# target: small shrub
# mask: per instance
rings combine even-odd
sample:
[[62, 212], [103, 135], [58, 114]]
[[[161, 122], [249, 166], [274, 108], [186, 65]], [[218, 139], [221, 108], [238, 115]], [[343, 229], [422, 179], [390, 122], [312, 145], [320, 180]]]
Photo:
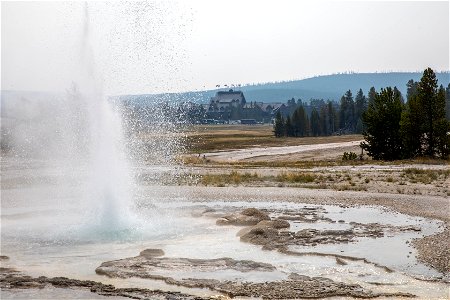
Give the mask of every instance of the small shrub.
[[231, 182], [235, 184], [240, 184], [242, 182], [242, 178], [243, 176], [236, 171], [232, 171], [229, 176], [229, 180], [227, 181]]
[[283, 172], [276, 177], [277, 181], [283, 182], [298, 183], [309, 183], [313, 182], [317, 179], [321, 179], [322, 178], [314, 174], [308, 173], [297, 173], [289, 172], [287, 173]]
[[405, 177], [406, 177], [413, 183], [422, 182], [420, 183], [428, 184], [441, 178], [445, 181], [450, 174], [450, 170], [429, 170], [414, 168], [408, 168], [403, 171], [404, 178]]
[[342, 155], [342, 160], [346, 161], [351, 160], [356, 160], [358, 156], [357, 155], [356, 153], [352, 152], [344, 152], [343, 157]]
[[201, 183], [206, 186], [210, 185], [217, 186], [224, 186], [230, 184], [238, 185], [242, 183], [251, 182], [256, 181], [261, 179], [256, 173], [252, 174], [247, 172], [243, 174], [236, 171], [232, 171], [228, 174], [206, 174], [201, 177]]
[[343, 185], [339, 187], [338, 190], [341, 191], [350, 190], [351, 189], [349, 185]]

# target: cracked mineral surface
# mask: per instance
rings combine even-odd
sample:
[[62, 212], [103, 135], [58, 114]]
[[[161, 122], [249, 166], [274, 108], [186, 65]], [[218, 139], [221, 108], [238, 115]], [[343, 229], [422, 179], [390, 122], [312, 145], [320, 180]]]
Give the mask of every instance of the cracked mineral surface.
[[138, 277], [155, 280], [162, 280], [168, 284], [194, 288], [207, 288], [227, 295], [231, 297], [241, 296], [268, 299], [311, 298], [320, 298], [336, 296], [343, 296], [363, 298], [386, 297], [414, 297], [414, 294], [397, 292], [393, 293], [378, 293], [364, 288], [357, 284], [348, 284], [321, 277], [312, 277], [291, 273], [285, 280], [258, 282], [213, 279], [207, 278], [182, 278], [178, 279], [160, 274], [168, 270], [188, 270], [193, 273], [199, 272], [235, 270], [241, 272], [253, 272], [257, 271], [270, 272], [276, 269], [273, 265], [251, 261], [238, 261], [228, 258], [206, 260], [200, 260], [184, 258], [159, 258], [139, 255], [135, 257], [112, 261], [102, 263], [96, 270], [97, 274], [121, 278]]

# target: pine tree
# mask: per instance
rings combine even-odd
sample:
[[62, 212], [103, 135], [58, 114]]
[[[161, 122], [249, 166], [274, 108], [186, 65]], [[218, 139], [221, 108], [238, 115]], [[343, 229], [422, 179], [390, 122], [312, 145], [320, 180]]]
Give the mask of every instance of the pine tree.
[[363, 112], [367, 110], [367, 100], [364, 94], [363, 93], [362, 89], [360, 89], [357, 94], [355, 98], [355, 132], [358, 133], [362, 133], [363, 131], [362, 116]]
[[401, 117], [400, 128], [403, 144], [403, 158], [412, 158], [423, 155], [422, 148], [423, 140], [423, 136], [420, 124], [424, 123], [423, 122], [423, 115], [419, 104], [418, 99], [417, 93], [408, 93], [408, 97], [406, 105]]
[[284, 127], [285, 131], [285, 135], [289, 137], [294, 136], [293, 125], [292, 127], [291, 119], [288, 114], [288, 117], [287, 115], [285, 123]]
[[310, 120], [307, 114], [305, 112], [305, 131], [304, 136], [311, 136], [311, 125]]
[[424, 143], [421, 125], [423, 122], [423, 115], [418, 99], [418, 83], [411, 79], [406, 83], [407, 89], [405, 110], [402, 113], [400, 130], [403, 142], [403, 158], [412, 158], [423, 155], [422, 143]]
[[407, 92], [406, 97], [408, 102], [410, 98], [417, 95], [418, 82], [416, 82], [412, 79], [410, 79], [407, 84]]
[[319, 118], [320, 116], [320, 128], [321, 136], [326, 136], [330, 134], [329, 127], [328, 129], [329, 120], [328, 109], [328, 105], [323, 105], [320, 109]]
[[320, 129], [320, 119], [319, 114], [316, 109], [315, 107], [314, 107], [311, 113], [310, 125], [311, 131], [311, 135], [314, 136], [318, 136], [321, 134]]
[[373, 102], [377, 93], [376, 92], [375, 88], [373, 86], [369, 89], [368, 96], [368, 105]]
[[298, 137], [300, 132], [300, 122], [299, 109], [297, 108], [294, 112], [292, 116], [291, 121], [293, 129], [293, 136], [294, 136]]
[[425, 154], [432, 157], [445, 155], [445, 150], [443, 154], [441, 152], [446, 149], [437, 150], [437, 145], [442, 144], [442, 140], [446, 140], [447, 136], [443, 136], [446, 126], [448, 122], [444, 122], [445, 118], [445, 94], [440, 93], [438, 94], [438, 88], [436, 76], [434, 72], [431, 68], [427, 68], [424, 72], [422, 77], [418, 85], [418, 89], [417, 91], [419, 104], [424, 117], [421, 128], [425, 138]]
[[435, 143], [436, 149], [436, 156], [443, 158], [447, 158], [450, 153], [450, 135], [448, 134], [450, 131], [450, 123], [445, 117], [445, 111], [446, 99], [445, 90], [443, 86], [441, 85], [438, 91], [437, 96], [437, 101], [436, 105], [438, 109], [438, 115], [441, 116], [436, 119], [438, 120], [434, 120], [436, 144]]
[[400, 91], [398, 90], [396, 86], [395, 85], [393, 90], [395, 94], [399, 97], [402, 104], [404, 104], [404, 100], [402, 95]]
[[392, 88], [388, 87], [375, 95], [373, 102], [370, 102], [367, 111], [363, 115], [363, 121], [366, 128], [364, 135], [365, 142], [361, 143], [361, 147], [371, 156], [376, 160], [393, 160], [401, 158], [402, 154], [402, 140], [400, 134], [400, 122], [402, 110], [402, 106], [401, 95], [396, 92]]
[[300, 136], [301, 137], [306, 136], [307, 128], [308, 126], [306, 113], [303, 105], [300, 105], [296, 110], [294, 113], [293, 120], [294, 131], [296, 136]]
[[346, 131], [348, 131], [353, 132], [355, 128], [354, 113], [354, 103], [352, 94], [350, 90], [349, 90], [341, 97], [340, 110], [339, 118], [340, 120], [340, 128]]
[[275, 137], [280, 137], [284, 136], [284, 121], [280, 111], [278, 109], [278, 111], [275, 117], [274, 126], [274, 133]]
[[337, 115], [336, 110], [333, 105], [333, 102], [329, 101], [328, 102], [327, 107], [328, 105], [329, 122], [328, 126], [330, 133], [331, 134], [335, 133], [338, 128], [339, 122]]
[[447, 87], [445, 92], [446, 106], [446, 118], [449, 122], [450, 120], [450, 82]]

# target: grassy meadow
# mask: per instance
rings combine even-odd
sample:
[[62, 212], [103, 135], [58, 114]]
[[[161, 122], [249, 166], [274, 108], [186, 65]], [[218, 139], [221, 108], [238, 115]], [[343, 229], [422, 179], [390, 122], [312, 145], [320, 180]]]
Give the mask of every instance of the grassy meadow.
[[258, 147], [294, 146], [335, 143], [356, 142], [364, 138], [360, 135], [348, 135], [321, 137], [311, 137], [297, 138], [293, 137], [275, 138], [273, 134], [273, 127], [269, 125], [196, 125], [188, 128], [185, 132], [186, 152], [176, 159], [185, 167], [184, 176], [180, 176], [174, 181], [172, 180], [166, 184], [181, 184], [211, 186], [251, 186], [296, 187], [318, 189], [365, 191], [377, 193], [411, 194], [450, 196], [450, 176], [449, 161], [425, 158], [394, 161], [375, 161], [366, 155], [362, 159], [346, 160], [342, 158], [345, 151], [352, 151], [359, 154], [360, 150], [357, 145], [350, 149], [344, 148], [326, 148], [318, 150], [307, 151], [301, 154], [271, 155], [255, 158], [236, 160], [225, 160], [215, 159], [207, 156], [203, 158], [204, 153], [212, 153]]

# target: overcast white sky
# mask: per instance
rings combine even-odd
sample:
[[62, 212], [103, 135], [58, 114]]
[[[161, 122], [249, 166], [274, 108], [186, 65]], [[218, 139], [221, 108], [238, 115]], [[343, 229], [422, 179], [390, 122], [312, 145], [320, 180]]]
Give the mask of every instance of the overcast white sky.
[[346, 1], [256, 1], [242, 0], [212, 1], [185, 1], [135, 2], [89, 2], [89, 41], [83, 36], [84, 6], [79, 2], [1, 2], [1, 73], [2, 89], [27, 90], [65, 90], [73, 81], [77, 82], [83, 62], [80, 55], [83, 44], [93, 48], [96, 74], [101, 79], [102, 87], [107, 94], [130, 94], [184, 91], [214, 88], [216, 84], [240, 84], [297, 79], [340, 72], [409, 71], [422, 70], [429, 66], [436, 70], [449, 70], [449, 2], [409, 1], [394, 2]]

